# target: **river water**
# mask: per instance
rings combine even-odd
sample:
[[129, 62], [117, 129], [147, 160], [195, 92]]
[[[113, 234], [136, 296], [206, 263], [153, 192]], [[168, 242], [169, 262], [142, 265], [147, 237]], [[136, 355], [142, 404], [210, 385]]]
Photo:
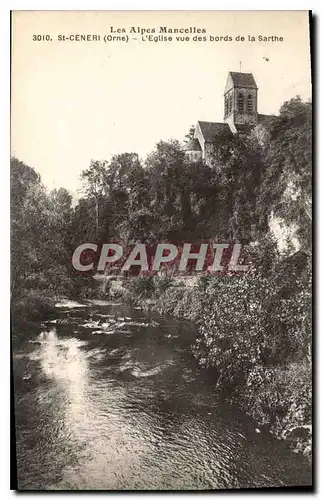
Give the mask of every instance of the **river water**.
[[194, 328], [186, 323], [170, 319], [146, 315], [142, 311], [122, 305], [92, 301], [84, 304], [63, 303], [57, 307], [57, 317], [39, 326], [34, 339], [16, 350], [13, 357], [14, 377], [18, 483], [19, 489], [37, 490], [42, 489], [67, 490], [91, 489], [126, 490], [187, 490], [306, 485], [311, 483], [310, 470], [306, 461], [290, 451], [288, 445], [256, 431], [256, 423], [235, 408], [225, 405], [216, 397], [209, 377], [197, 370], [189, 351], [189, 346], [195, 334]]

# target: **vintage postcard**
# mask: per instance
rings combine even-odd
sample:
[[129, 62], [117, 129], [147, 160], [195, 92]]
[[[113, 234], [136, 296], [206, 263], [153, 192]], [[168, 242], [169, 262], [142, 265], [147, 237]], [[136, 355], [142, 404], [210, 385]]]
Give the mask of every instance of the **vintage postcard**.
[[312, 240], [312, 133], [311, 58], [312, 20], [309, 11], [12, 11], [11, 22], [11, 288], [13, 490], [197, 491], [266, 488], [312, 488]]

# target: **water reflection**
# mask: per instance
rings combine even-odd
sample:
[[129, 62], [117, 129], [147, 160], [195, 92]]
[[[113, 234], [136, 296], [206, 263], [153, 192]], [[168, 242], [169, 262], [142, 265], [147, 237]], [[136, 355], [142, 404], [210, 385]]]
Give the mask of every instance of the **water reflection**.
[[226, 407], [216, 401], [211, 385], [198, 374], [190, 360], [188, 347], [194, 332], [181, 323], [152, 318], [148, 319], [138, 310], [130, 311], [121, 306], [105, 306], [100, 303], [85, 308], [79, 307], [60, 314], [36, 340], [15, 357], [18, 476], [20, 489], [205, 489], [306, 484], [310, 483], [310, 472], [306, 463], [290, 452], [284, 444], [255, 434], [254, 423], [234, 409]]
[[63, 395], [63, 408], [57, 408], [57, 411], [64, 411], [64, 423], [68, 433], [65, 437], [79, 439], [82, 434], [82, 427], [87, 421], [87, 412], [88, 408], [86, 404], [88, 397], [89, 367], [85, 352], [80, 348], [86, 343], [74, 338], [58, 340], [57, 330], [54, 326], [50, 331], [41, 333], [39, 337], [41, 341], [40, 354], [41, 367], [45, 376], [55, 382]]

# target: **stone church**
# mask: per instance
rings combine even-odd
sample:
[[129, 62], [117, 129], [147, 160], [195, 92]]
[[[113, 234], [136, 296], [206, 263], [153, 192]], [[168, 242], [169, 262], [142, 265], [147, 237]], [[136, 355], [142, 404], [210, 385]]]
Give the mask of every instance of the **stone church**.
[[270, 115], [262, 115], [258, 113], [258, 88], [252, 73], [233, 72], [229, 72], [224, 93], [224, 122], [212, 122], [198, 121], [195, 127], [194, 136], [185, 146], [185, 150], [187, 155], [191, 161], [197, 161], [202, 158], [207, 162], [215, 144], [215, 139], [218, 132], [225, 131], [229, 133], [236, 134], [245, 132], [252, 128], [259, 127]]

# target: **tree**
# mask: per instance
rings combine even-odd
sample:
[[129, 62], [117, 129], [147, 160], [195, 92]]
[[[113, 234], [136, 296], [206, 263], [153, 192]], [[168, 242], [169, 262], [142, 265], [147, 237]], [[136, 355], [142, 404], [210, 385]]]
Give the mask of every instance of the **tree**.
[[71, 233], [70, 235], [72, 212], [70, 194], [64, 189], [55, 190], [49, 195], [41, 182], [40, 176], [30, 167], [12, 157], [11, 162], [11, 295], [13, 301], [27, 294], [27, 290], [36, 289], [40, 291], [44, 290], [48, 293], [56, 293], [59, 289], [63, 289], [67, 279], [68, 271], [68, 257], [71, 247]]
[[268, 126], [268, 137], [263, 147], [264, 159], [266, 168], [259, 195], [259, 207], [266, 216], [270, 212], [275, 216], [279, 217], [289, 226], [296, 225], [296, 235], [302, 248], [310, 253], [311, 247], [311, 233], [312, 217], [311, 213], [312, 191], [312, 107], [310, 101], [305, 103], [298, 96], [283, 104], [280, 110], [280, 115], [271, 120]]
[[185, 241], [193, 229], [194, 223], [191, 211], [191, 186], [189, 170], [190, 163], [187, 159], [178, 141], [171, 140], [167, 142], [161, 141], [157, 144], [155, 149], [148, 157], [146, 162], [149, 191], [150, 206], [153, 211], [153, 218], [152, 237], [156, 240], [169, 240]]
[[100, 203], [104, 193], [104, 180], [106, 172], [105, 166], [105, 162], [96, 161], [92, 161], [88, 169], [82, 171], [81, 175], [81, 179], [83, 183], [83, 188], [87, 196], [94, 200], [95, 214], [94, 221], [95, 219], [95, 228], [96, 240], [98, 237], [99, 231], [99, 227]]
[[20, 293], [21, 287], [33, 278], [37, 272], [42, 269], [42, 266], [46, 257], [45, 246], [48, 226], [47, 219], [49, 206], [44, 187], [42, 186], [39, 175], [30, 167], [21, 162], [15, 158], [11, 158], [11, 165], [11, 268], [11, 293], [13, 297]]
[[258, 192], [265, 168], [260, 147], [250, 132], [235, 135], [228, 131], [219, 131], [213, 139], [213, 148], [210, 158], [210, 164], [213, 171], [214, 181], [216, 188], [216, 216], [221, 222], [221, 227], [214, 227], [218, 235], [225, 239], [234, 240], [239, 240], [246, 243], [251, 240], [255, 227], [262, 232], [267, 230], [267, 219], [260, 217], [257, 210]]
[[185, 136], [185, 141], [183, 142], [190, 142], [188, 141], [194, 138], [195, 131], [195, 127], [196, 126], [192, 125], [189, 130], [189, 131]]

